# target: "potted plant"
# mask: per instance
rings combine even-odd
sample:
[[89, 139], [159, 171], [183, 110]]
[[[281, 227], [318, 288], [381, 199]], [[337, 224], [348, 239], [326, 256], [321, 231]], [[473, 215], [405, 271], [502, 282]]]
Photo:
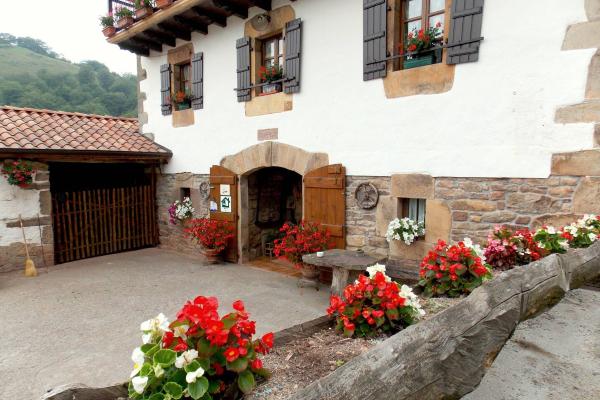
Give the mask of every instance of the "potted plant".
[[[408, 34], [406, 46], [406, 51], [408, 52], [408, 56], [404, 61], [403, 65], [404, 69], [408, 69], [432, 64], [441, 61], [441, 57], [443, 36], [440, 21], [434, 27], [430, 27], [426, 29], [414, 30]], [[403, 53], [404, 49], [400, 51]]]
[[176, 111], [180, 111], [185, 110], [191, 108], [191, 97], [188, 92], [178, 91], [175, 95], [173, 105]]
[[126, 28], [134, 23], [133, 15], [134, 15], [133, 11], [125, 7], [121, 7], [117, 9], [114, 15], [116, 18], [116, 24], [117, 28], [122, 29]]
[[417, 222], [409, 218], [401, 218], [403, 219], [396, 218], [389, 223], [386, 234], [386, 238], [389, 244], [390, 243], [395, 240], [402, 241], [407, 245], [411, 245], [417, 238], [425, 236], [425, 227], [423, 222]]
[[216, 220], [205, 218], [191, 220], [188, 224], [188, 226], [185, 230], [185, 235], [196, 241], [202, 246], [202, 253], [210, 264], [217, 264], [220, 260], [220, 256], [227, 247], [229, 241], [234, 238], [232, 224], [226, 221]]
[[135, 15], [136, 19], [140, 20], [141, 19], [145, 18], [153, 14], [153, 0], [135, 0], [135, 9], [136, 7]]
[[100, 22], [103, 29], [102, 28], [102, 32], [106, 38], [111, 37], [116, 33], [116, 29], [114, 25], [114, 18], [112, 12], [100, 17]]
[[10, 185], [17, 186], [21, 188], [26, 188], [30, 186], [33, 182], [33, 175], [35, 174], [35, 170], [32, 163], [29, 161], [20, 159], [15, 161], [7, 161], [3, 164], [2, 169], [2, 173], [5, 177]]
[[262, 87], [262, 91], [261, 95], [267, 95], [275, 93], [281, 92], [282, 88], [281, 82], [275, 82], [282, 79], [283, 75], [283, 70], [278, 64], [273, 66], [269, 67], [262, 66], [259, 71], [259, 76], [261, 80], [261, 83], [268, 83]]
[[187, 220], [192, 218], [195, 210], [189, 197], [185, 197], [182, 201], [177, 200], [171, 204], [168, 210], [169, 214], [169, 219], [171, 224], [176, 225], [178, 221], [183, 222]]
[[320, 274], [318, 267], [304, 264], [302, 260], [303, 255], [319, 252], [329, 249], [332, 245], [331, 233], [328, 229], [322, 228], [320, 224], [306, 221], [303, 221], [296, 225], [289, 223], [285, 223], [279, 231], [284, 235], [282, 239], [275, 239], [274, 254], [278, 257], [286, 259], [300, 269], [304, 278], [310, 280], [315, 280]]
[[156, 0], [156, 7], [160, 9], [161, 9], [165, 8], [169, 6], [173, 3], [173, 0]]

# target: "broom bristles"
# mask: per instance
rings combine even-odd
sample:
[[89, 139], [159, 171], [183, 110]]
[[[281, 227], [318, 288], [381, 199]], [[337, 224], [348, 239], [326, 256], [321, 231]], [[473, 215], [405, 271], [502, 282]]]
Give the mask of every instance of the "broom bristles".
[[33, 260], [29, 259], [28, 258], [25, 262], [25, 276], [29, 277], [33, 277], [37, 276], [37, 271], [34, 263]]

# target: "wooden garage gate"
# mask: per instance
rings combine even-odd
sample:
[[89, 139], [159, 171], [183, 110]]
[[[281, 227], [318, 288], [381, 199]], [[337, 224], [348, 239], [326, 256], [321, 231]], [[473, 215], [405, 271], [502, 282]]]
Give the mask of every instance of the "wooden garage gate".
[[159, 242], [157, 223], [155, 186], [153, 177], [149, 179], [137, 179], [127, 185], [112, 187], [107, 187], [107, 180], [99, 178], [97, 182], [87, 182], [89, 186], [99, 186], [95, 188], [86, 188], [66, 190], [60, 188], [52, 191], [52, 209], [55, 249], [55, 263], [63, 263], [98, 256], [156, 246]]

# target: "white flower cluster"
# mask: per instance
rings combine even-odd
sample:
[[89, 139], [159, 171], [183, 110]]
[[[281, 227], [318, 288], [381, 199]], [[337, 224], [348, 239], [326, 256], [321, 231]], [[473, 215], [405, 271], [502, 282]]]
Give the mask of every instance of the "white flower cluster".
[[381, 272], [385, 275], [387, 283], [388, 282], [392, 281], [390, 277], [386, 275], [386, 265], [376, 264], [374, 265], [369, 267], [368, 266], [366, 270], [368, 273], [370, 278], [373, 279], [375, 276], [377, 272]]
[[184, 220], [192, 217], [195, 211], [192, 204], [190, 197], [186, 197], [181, 201], [175, 201], [175, 216], [180, 220]]
[[466, 237], [463, 239], [463, 243], [464, 243], [466, 247], [470, 248], [475, 252], [477, 256], [481, 258], [482, 263], [486, 263], [486, 258], [484, 254], [484, 251], [479, 244], [474, 244], [471, 238]]
[[[583, 218], [579, 219], [576, 223], [572, 223], [569, 225], [564, 227], [563, 230], [576, 237], [582, 234], [587, 235], [590, 242], [594, 242], [598, 240], [598, 236], [592, 231], [595, 227], [598, 221], [595, 215], [591, 214], [586, 214]], [[581, 233], [580, 229], [584, 229], [589, 232], [582, 231]]]
[[389, 223], [386, 234], [386, 238], [389, 243], [395, 240], [403, 241], [407, 245], [412, 244], [416, 238], [421, 237], [425, 235], [425, 228], [423, 222], [416, 222], [409, 218], [404, 218], [400, 219], [396, 218]]

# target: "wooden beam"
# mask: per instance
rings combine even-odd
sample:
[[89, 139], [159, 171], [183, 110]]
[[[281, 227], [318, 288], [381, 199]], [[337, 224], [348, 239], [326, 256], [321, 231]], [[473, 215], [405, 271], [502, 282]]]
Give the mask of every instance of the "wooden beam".
[[164, 22], [157, 25], [162, 29], [170, 32], [178, 38], [186, 41], [190, 41], [191, 39], [191, 32], [192, 31], [187, 28], [182, 28], [179, 26], [175, 26], [171, 23]]
[[195, 20], [181, 16], [175, 16], [174, 19], [177, 23], [181, 24], [187, 27], [193, 31], [196, 31], [206, 35], [207, 33], [208, 35], [208, 26], [205, 24]]
[[228, 0], [213, 0], [214, 5], [225, 10], [226, 11], [243, 19], [248, 19], [248, 11], [247, 7], [241, 6]]
[[213, 23], [222, 27], [227, 27], [227, 17], [214, 12], [204, 7], [197, 6], [192, 8], [192, 9], [198, 16], [203, 17]]
[[150, 54], [150, 49], [129, 44], [130, 43], [118, 43], [118, 45], [121, 49], [129, 51], [137, 55], [144, 56], [148, 57]]
[[148, 37], [153, 39], [163, 44], [168, 46], [175, 47], [176, 45], [176, 37], [164, 31], [160, 31], [156, 29], [149, 29], [145, 31], [144, 30], [143, 34]]
[[159, 43], [155, 41], [142, 38], [138, 36], [133, 38], [129, 40], [133, 45], [148, 48], [150, 49], [158, 52], [162, 52], [162, 44]]
[[165, 9], [158, 11], [151, 16], [135, 23], [134, 25], [127, 29], [119, 32], [116, 35], [106, 40], [110, 43], [116, 44], [124, 42], [133, 37], [134, 37], [148, 29], [159, 25], [175, 16], [183, 13], [195, 6], [202, 5], [209, 5], [212, 0], [178, 0], [169, 7]]
[[251, 6], [253, 6], [261, 8], [266, 11], [271, 11], [272, 9], [271, 0], [247, 0], [248, 4]]

